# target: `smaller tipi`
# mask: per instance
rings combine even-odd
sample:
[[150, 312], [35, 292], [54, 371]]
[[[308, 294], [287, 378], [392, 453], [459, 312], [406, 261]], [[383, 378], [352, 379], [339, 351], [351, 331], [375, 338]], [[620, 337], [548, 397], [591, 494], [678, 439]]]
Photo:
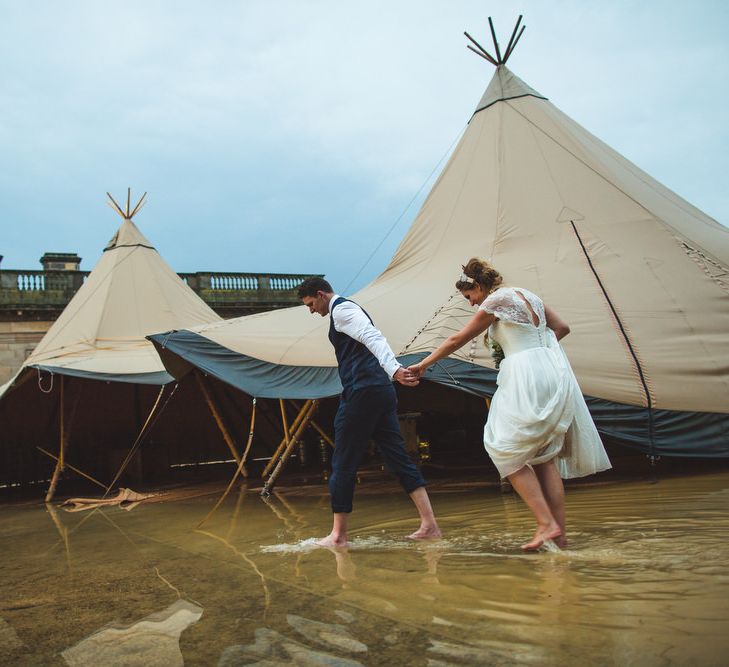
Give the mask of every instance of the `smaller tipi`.
[[[158, 331], [210, 324], [221, 319], [167, 264], [132, 220], [145, 202], [146, 193], [132, 209], [128, 192], [126, 209], [122, 209], [109, 194], [110, 203], [124, 221], [104, 249], [102, 256], [84, 283], [12, 380], [0, 388], [0, 428], [3, 434], [0, 455], [6, 483], [18, 482], [19, 469], [40, 469], [32, 462], [39, 457], [36, 449], [53, 443], [63, 466], [63, 449], [70, 430], [77, 434], [86, 430], [89, 447], [129, 447], [139, 429], [141, 417], [147, 413], [159, 388], [173, 379], [165, 370], [153, 346], [144, 336]], [[94, 467], [87, 447], [82, 454], [86, 464]], [[61, 446], [55, 446], [60, 429]]]

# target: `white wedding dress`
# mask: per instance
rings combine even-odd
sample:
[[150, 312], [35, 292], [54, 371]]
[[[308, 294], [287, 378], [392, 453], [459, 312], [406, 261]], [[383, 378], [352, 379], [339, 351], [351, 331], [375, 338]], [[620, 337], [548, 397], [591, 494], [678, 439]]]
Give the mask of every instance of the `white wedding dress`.
[[[498, 317], [488, 329], [489, 338], [502, 346], [505, 356], [501, 362], [497, 379], [497, 389], [492, 399], [484, 432], [484, 445], [502, 477], [506, 477], [527, 465], [541, 464], [555, 457], [561, 478], [580, 477], [611, 468], [610, 463], [568, 360], [553, 331], [547, 327], [543, 303], [539, 297], [524, 288], [498, 288], [486, 298], [479, 308]], [[536, 326], [529, 306], [538, 320]]]

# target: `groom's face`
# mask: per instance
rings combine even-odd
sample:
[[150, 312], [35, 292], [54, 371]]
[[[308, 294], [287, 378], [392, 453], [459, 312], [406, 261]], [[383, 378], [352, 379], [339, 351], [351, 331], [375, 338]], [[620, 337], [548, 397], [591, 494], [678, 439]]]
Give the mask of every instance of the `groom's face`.
[[303, 304], [308, 307], [311, 314], [317, 313], [323, 317], [329, 313], [329, 305], [326, 293], [319, 290], [315, 296], [304, 296], [302, 299]]

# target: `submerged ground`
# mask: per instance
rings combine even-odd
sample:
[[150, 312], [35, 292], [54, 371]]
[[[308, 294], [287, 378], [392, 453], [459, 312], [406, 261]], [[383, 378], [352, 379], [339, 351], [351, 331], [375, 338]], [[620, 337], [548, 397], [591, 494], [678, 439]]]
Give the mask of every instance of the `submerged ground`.
[[351, 548], [343, 553], [313, 548], [309, 538], [326, 534], [331, 519], [324, 488], [285, 489], [264, 503], [254, 490], [234, 491], [209, 520], [195, 528], [217, 500], [215, 494], [138, 506], [128, 512], [116, 507], [73, 513], [42, 503], [0, 506], [0, 663], [20, 665], [350, 665], [723, 665], [729, 650], [729, 472], [661, 479], [654, 485], [641, 480], [568, 488], [571, 547], [563, 552], [520, 554], [519, 544], [531, 535], [531, 522], [520, 500], [495, 488], [443, 480], [432, 486], [432, 496], [446, 539], [419, 545], [403, 539], [416, 525], [410, 503], [398, 490], [364, 479], [356, 499]]

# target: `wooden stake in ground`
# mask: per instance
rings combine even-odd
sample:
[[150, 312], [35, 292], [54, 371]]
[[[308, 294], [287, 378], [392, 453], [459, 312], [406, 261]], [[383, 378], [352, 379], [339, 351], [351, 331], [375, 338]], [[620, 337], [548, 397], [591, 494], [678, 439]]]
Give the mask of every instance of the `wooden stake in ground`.
[[[312, 419], [310, 423], [311, 425], [330, 446], [334, 449], [335, 445], [333, 439], [320, 427], [316, 421]], [[289, 401], [293, 406], [298, 409], [298, 407], [293, 401]]]
[[290, 434], [294, 432], [298, 427], [312, 401], [308, 399], [300, 410], [290, 429], [288, 431], [284, 424], [284, 436], [278, 446], [262, 473], [262, 477], [266, 477], [278, 461], [280, 455], [283, 450], [288, 447], [290, 440]]
[[[69, 469], [75, 472], [81, 476], [96, 484], [102, 488], [106, 490], [107, 486], [102, 483], [90, 475], [71, 465], [67, 462], [64, 462], [64, 466]], [[36, 449], [37, 449], [48, 456], [54, 460], [58, 462], [59, 458], [42, 448], [37, 446]]]
[[65, 451], [67, 446], [70, 430], [79, 400], [80, 396], [80, 386], [75, 398], [67, 423], [65, 420], [65, 376], [61, 374], [60, 387], [59, 410], [60, 429], [59, 448], [59, 455], [57, 461], [45, 499], [45, 502], [50, 502], [54, 496], [59, 477], [61, 473], [66, 467], [65, 460]]
[[312, 400], [298, 427], [282, 455], [281, 455], [275, 468], [266, 482], [261, 493], [262, 496], [268, 496], [273, 488], [277, 479], [286, 463], [293, 449], [309, 424], [312, 417], [318, 405], [318, 400]]
[[60, 381], [59, 414], [60, 426], [59, 455], [45, 499], [46, 503], [50, 502], [54, 496], [58, 478], [64, 467], [65, 434], [64, 413], [64, 376], [60, 375]]
[[[162, 385], [156, 400], [138, 435], [110, 484], [105, 487], [105, 492], [103, 498], [107, 496], [132, 460], [142, 442], [143, 438], [147, 433], [147, 429], [156, 422], [156, 417], [153, 422], [153, 417], [156, 411], [165, 390], [165, 385]], [[135, 400], [137, 416], [137, 422], [140, 421], [139, 414], [138, 387], [135, 385]], [[178, 386], [177, 383], [167, 400], [169, 400], [175, 392]], [[167, 401], [163, 407], [167, 405]]]
[[205, 379], [199, 372], [195, 372], [195, 376], [210, 410], [223, 437], [226, 444], [230, 450], [236, 462], [240, 465], [241, 461], [241, 457], [236, 450], [232, 439], [213, 400]]

